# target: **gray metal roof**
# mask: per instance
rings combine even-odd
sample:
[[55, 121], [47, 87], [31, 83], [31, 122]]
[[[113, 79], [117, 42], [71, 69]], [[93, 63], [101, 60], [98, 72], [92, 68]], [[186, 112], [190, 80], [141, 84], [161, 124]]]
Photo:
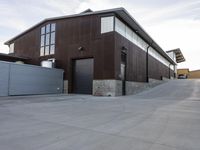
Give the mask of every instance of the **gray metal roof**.
[[100, 11], [96, 11], [92, 12], [93, 11], [87, 11], [84, 13], [83, 13], [72, 15], [63, 16], [59, 17], [48, 18], [44, 20], [33, 26], [27, 30], [18, 35], [4, 43], [7, 45], [8, 45], [14, 40], [24, 34], [28, 32], [38, 26], [48, 21], [50, 21], [64, 19], [75, 17], [85, 16], [90, 15], [103, 14], [110, 13], [114, 13], [126, 22], [130, 27], [136, 31], [137, 31], [138, 36], [139, 35], [150, 45], [159, 53], [168, 60], [171, 64], [176, 65], [176, 61], [175, 63], [166, 53], [151, 37], [139, 24], [127, 11], [126, 9], [122, 8], [117, 8], [113, 9], [109, 9]]

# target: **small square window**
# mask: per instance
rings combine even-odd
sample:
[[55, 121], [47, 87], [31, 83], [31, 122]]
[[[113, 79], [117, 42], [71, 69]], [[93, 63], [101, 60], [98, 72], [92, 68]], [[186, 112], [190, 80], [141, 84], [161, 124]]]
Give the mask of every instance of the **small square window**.
[[102, 17], [101, 20], [101, 33], [105, 33], [110, 32], [114, 30], [114, 17], [112, 16], [110, 17]]

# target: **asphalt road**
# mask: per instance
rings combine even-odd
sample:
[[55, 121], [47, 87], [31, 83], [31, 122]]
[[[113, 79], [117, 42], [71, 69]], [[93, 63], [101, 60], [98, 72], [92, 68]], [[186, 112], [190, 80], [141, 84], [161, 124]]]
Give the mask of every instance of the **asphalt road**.
[[85, 95], [51, 95], [37, 96], [0, 98], [0, 150], [200, 150], [200, 80], [174, 80], [158, 86], [152, 89], [134, 96], [114, 97], [96, 97]]

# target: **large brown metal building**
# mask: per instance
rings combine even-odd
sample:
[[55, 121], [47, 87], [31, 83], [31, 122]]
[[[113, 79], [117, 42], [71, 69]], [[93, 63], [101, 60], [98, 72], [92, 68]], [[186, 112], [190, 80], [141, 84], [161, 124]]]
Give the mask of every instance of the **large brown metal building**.
[[65, 92], [74, 93], [78, 93], [98, 95], [109, 95], [113, 96], [134, 93], [135, 87], [151, 82], [160, 81], [166, 78], [173, 78], [175, 75], [176, 69], [176, 61], [172, 59], [169, 55], [165, 53], [162, 49], [145, 31], [124, 8], [119, 8], [101, 11], [95, 11], [87, 10], [79, 14], [46, 19], [6, 42], [5, 44], [10, 47], [10, 54], [8, 55], [18, 58], [22, 58], [25, 63], [36, 65], [40, 65], [42, 61], [47, 60], [55, 62], [55, 67], [64, 69], [64, 84]]

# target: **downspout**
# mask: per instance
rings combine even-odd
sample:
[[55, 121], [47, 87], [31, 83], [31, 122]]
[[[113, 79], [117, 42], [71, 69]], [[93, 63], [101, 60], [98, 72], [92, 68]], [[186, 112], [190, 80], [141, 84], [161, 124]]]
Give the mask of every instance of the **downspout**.
[[171, 79], [171, 69], [170, 71], [171, 62], [169, 65], [169, 79]]
[[149, 64], [149, 48], [152, 46], [153, 42], [153, 40], [149, 46], [148, 44], [146, 55], [146, 82], [149, 82], [149, 66], [148, 68]]

